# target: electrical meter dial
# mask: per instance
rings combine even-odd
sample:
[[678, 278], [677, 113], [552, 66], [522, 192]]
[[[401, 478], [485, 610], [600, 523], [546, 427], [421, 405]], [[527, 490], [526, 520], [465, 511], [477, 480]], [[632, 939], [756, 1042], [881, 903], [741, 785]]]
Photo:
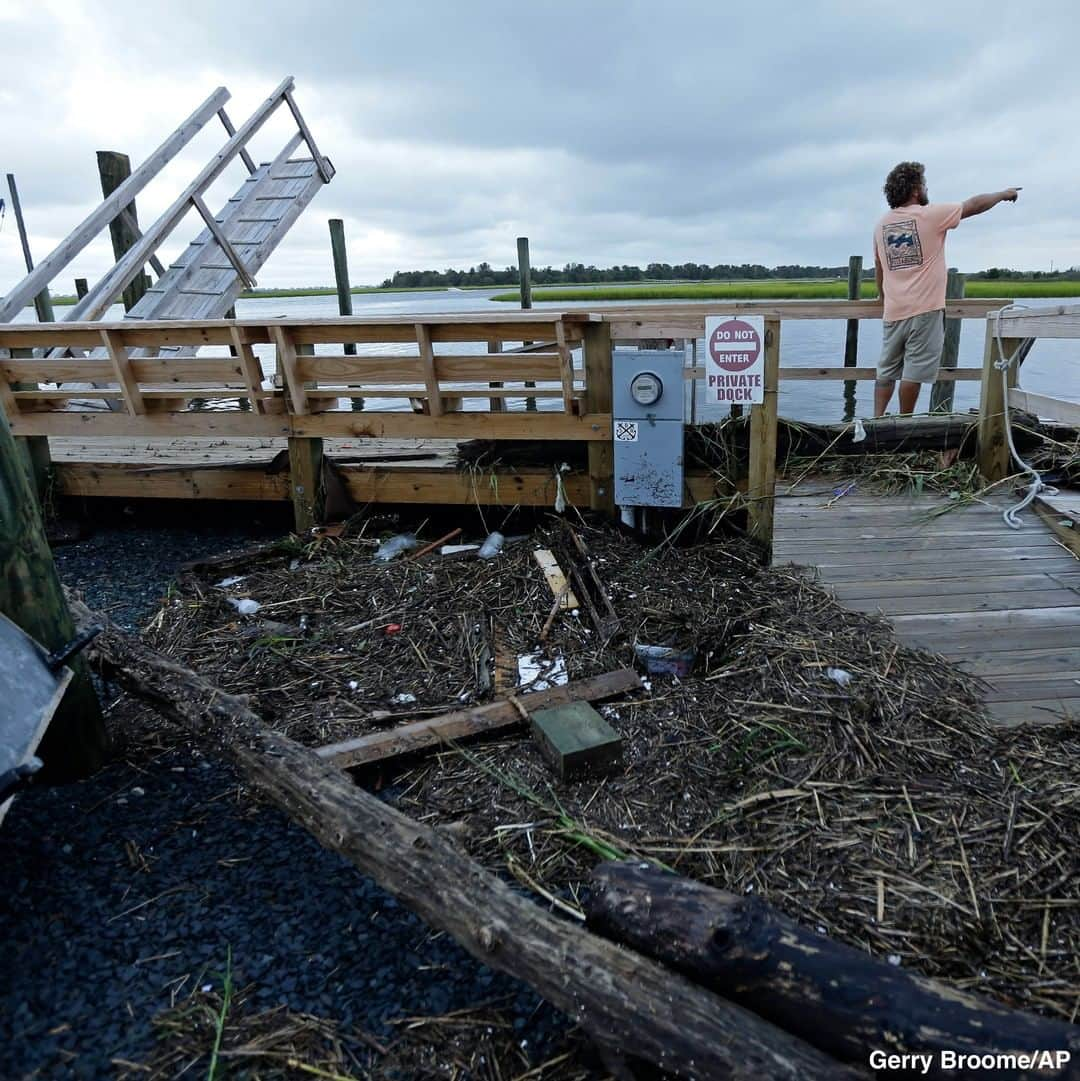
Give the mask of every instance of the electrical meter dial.
[[630, 384], [630, 392], [633, 399], [639, 406], [646, 407], [655, 405], [661, 397], [663, 392], [663, 384], [659, 376], [651, 372], [641, 372], [634, 377]]

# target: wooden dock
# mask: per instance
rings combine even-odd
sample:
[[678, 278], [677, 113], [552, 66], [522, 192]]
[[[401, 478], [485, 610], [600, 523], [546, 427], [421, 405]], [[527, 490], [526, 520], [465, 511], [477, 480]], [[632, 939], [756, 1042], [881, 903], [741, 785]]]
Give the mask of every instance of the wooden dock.
[[1080, 562], [1037, 513], [1025, 511], [1023, 530], [1011, 530], [1001, 518], [1006, 499], [949, 508], [950, 500], [937, 496], [836, 495], [832, 489], [786, 495], [780, 485], [775, 503], [775, 560], [815, 567], [824, 583], [846, 607], [888, 616], [900, 641], [941, 654], [987, 681], [986, 701], [992, 718], [1003, 724], [1080, 717]]

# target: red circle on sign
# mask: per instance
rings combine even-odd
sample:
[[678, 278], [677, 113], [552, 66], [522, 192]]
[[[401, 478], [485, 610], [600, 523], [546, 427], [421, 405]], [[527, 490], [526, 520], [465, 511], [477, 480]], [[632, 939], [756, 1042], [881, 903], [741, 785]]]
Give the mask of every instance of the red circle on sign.
[[741, 372], [751, 367], [756, 363], [761, 349], [760, 336], [754, 327], [742, 320], [732, 319], [719, 325], [713, 332], [708, 341], [709, 354], [713, 362], [720, 368], [729, 372]]

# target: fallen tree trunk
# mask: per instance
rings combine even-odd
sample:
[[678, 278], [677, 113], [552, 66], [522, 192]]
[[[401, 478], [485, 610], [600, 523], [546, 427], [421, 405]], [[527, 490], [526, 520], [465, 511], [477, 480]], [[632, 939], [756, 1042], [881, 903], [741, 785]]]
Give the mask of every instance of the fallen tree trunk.
[[125, 686], [156, 704], [163, 713], [211, 739], [234, 760], [244, 777], [327, 847], [339, 852], [432, 925], [451, 934], [468, 952], [491, 967], [525, 981], [604, 1044], [684, 1078], [823, 1079], [865, 1077], [739, 1007], [710, 994], [663, 967], [549, 914], [464, 854], [441, 834], [412, 820], [352, 783], [347, 774], [323, 761], [314, 752], [267, 728], [241, 698], [225, 693], [195, 673], [168, 661], [75, 601], [76, 619], [102, 622], [106, 628], [92, 646], [93, 657]]
[[[803, 928], [757, 898], [736, 896], [642, 863], [608, 862], [594, 870], [588, 912], [588, 927], [666, 964], [843, 1061], [867, 1063], [872, 1051], [930, 1052], [933, 1060], [927, 1076], [941, 1075], [941, 1051], [981, 1054], [1008, 1051], [1071, 1051], [1073, 1060], [1050, 1069], [1009, 1072], [1010, 1077], [1074, 1077], [1080, 1067], [1080, 1028], [996, 1004], [882, 962], [865, 953]], [[985, 1076], [985, 1069], [960, 1069], [949, 1077]]]

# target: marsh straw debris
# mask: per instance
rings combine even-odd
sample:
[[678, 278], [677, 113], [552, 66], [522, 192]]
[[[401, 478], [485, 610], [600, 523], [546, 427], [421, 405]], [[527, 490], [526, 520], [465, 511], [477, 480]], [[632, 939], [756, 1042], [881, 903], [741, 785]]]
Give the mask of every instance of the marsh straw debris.
[[[690, 676], [651, 676], [645, 690], [599, 707], [624, 741], [624, 768], [612, 778], [561, 783], [550, 773], [524, 728], [509, 738], [460, 746], [358, 775], [358, 782], [380, 787], [407, 813], [430, 824], [448, 826], [474, 856], [571, 918], [581, 910], [582, 885], [596, 860], [626, 856], [648, 859], [733, 892], [755, 893], [804, 924], [898, 964], [1046, 1015], [1074, 1019], [1080, 1002], [1080, 883], [1075, 843], [1080, 827], [1080, 722], [1002, 730], [990, 726], [980, 706], [980, 684], [939, 657], [898, 645], [884, 620], [845, 610], [798, 567], [761, 568], [754, 548], [737, 540], [648, 546], [610, 527], [576, 526], [619, 618], [615, 634], [600, 634], [585, 611], [560, 613], [544, 635], [553, 596], [532, 555], [536, 547], [550, 548], [566, 567], [574, 557], [566, 523], [553, 519], [488, 563], [429, 556], [373, 565], [376, 538], [352, 529], [229, 571], [243, 580], [221, 587], [194, 573], [164, 604], [147, 632], [152, 644], [236, 693], [246, 693], [266, 720], [307, 745], [326, 744], [515, 691], [517, 656], [540, 651], [553, 662], [562, 657], [571, 681], [633, 664], [635, 643], [694, 649], [697, 659]], [[231, 600], [243, 595], [260, 603], [256, 615], [239, 619]]]

